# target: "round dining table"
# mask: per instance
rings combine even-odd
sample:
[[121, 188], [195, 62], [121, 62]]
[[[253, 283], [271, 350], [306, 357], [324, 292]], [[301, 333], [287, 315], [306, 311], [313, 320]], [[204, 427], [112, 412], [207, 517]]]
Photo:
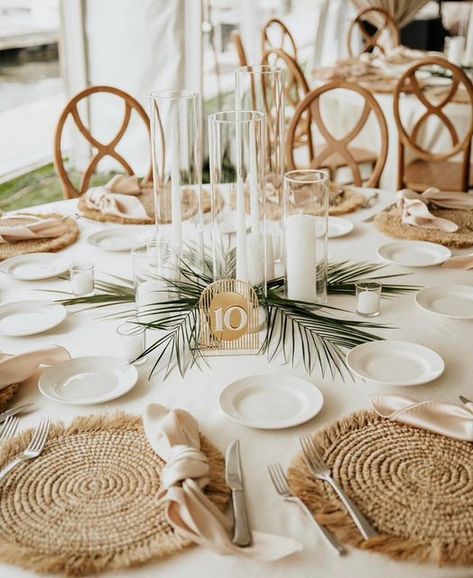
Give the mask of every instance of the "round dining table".
[[[44, 398], [37, 389], [37, 376], [23, 383], [14, 403], [34, 401], [35, 410], [21, 417], [20, 428], [35, 427], [43, 416], [68, 423], [77, 416], [122, 410], [140, 416], [148, 403], [157, 402], [169, 407], [186, 409], [197, 418], [202, 432], [224, 453], [231, 440], [240, 439], [241, 456], [250, 524], [253, 529], [291, 537], [301, 542], [303, 550], [283, 560], [271, 563], [259, 562], [240, 556], [222, 556], [201, 547], [191, 547], [169, 557], [127, 570], [109, 572], [102, 575], [117, 578], [207, 578], [212, 577], [253, 578], [307, 578], [321, 577], [342, 578], [361, 576], [368, 578], [465, 578], [472, 575], [468, 568], [438, 567], [432, 563], [421, 564], [395, 561], [382, 555], [350, 548], [347, 556], [337, 557], [328, 549], [310, 523], [297, 508], [282, 501], [275, 492], [267, 471], [267, 465], [278, 461], [286, 468], [299, 451], [298, 436], [315, 432], [353, 411], [370, 408], [367, 395], [375, 393], [400, 393], [420, 399], [435, 399], [457, 404], [459, 393], [473, 399], [473, 321], [459, 321], [434, 316], [416, 306], [413, 293], [382, 300], [381, 315], [375, 320], [387, 325], [379, 334], [388, 339], [406, 340], [430, 347], [444, 359], [446, 368], [442, 376], [431, 383], [408, 388], [376, 386], [357, 378], [332, 378], [328, 371], [323, 378], [318, 371], [308, 376], [302, 365], [285, 365], [280, 357], [269, 362], [264, 355], [212, 357], [208, 359], [209, 367], [192, 367], [183, 378], [176, 369], [164, 380], [161, 372], [149, 378], [153, 357], [138, 367], [140, 376], [137, 385], [123, 397], [102, 405], [86, 406], [62, 405]], [[230, 420], [219, 407], [218, 398], [221, 391], [232, 381], [248, 375], [261, 373], [300, 376], [315, 384], [324, 396], [324, 406], [317, 416], [300, 426], [279, 430], [252, 429]], [[65, 320], [55, 328], [41, 334], [27, 337], [0, 337], [0, 350], [10, 354], [24, 352], [30, 349], [57, 344], [67, 348], [72, 357], [95, 355], [117, 355], [116, 327], [123, 321], [112, 317], [104, 318], [104, 310], [85, 309], [71, 306]], [[377, 247], [389, 240], [370, 223], [362, 222], [365, 217], [393, 201], [383, 192], [374, 208], [363, 209], [346, 217], [356, 225], [349, 236], [329, 240], [329, 259], [379, 262]], [[132, 278], [132, 261], [130, 252], [117, 253], [101, 251], [87, 242], [88, 235], [111, 225], [96, 222], [79, 217], [80, 237], [76, 243], [62, 251], [61, 255], [70, 262], [87, 260], [94, 263], [96, 279], [106, 279], [109, 274]], [[64, 296], [53, 291], [69, 291], [69, 280], [62, 278], [31, 282], [18, 281], [0, 273], [0, 303], [27, 299], [59, 299]], [[412, 269], [388, 265], [384, 273], [408, 273], [399, 282], [425, 286], [448, 284], [473, 285], [473, 272], [436, 266]], [[56, 212], [75, 214], [77, 201], [69, 200], [31, 208], [27, 212]], [[349, 310], [344, 314], [355, 319], [355, 296], [330, 297], [329, 304]], [[0, 565], [0, 578], [29, 578], [36, 574], [14, 566]], [[154, 226], [141, 226], [144, 235], [152, 236]]]

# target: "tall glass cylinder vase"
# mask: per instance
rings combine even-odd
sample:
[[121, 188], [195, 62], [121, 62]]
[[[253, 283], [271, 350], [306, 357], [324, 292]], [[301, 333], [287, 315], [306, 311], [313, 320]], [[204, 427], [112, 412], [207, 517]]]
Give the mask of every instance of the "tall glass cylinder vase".
[[264, 129], [264, 114], [253, 111], [229, 111], [212, 114], [209, 118], [209, 138], [212, 232], [213, 268], [214, 279], [226, 279], [235, 278], [255, 286], [266, 284], [265, 251], [266, 238], [264, 213], [265, 199], [263, 188]]
[[283, 181], [284, 167], [284, 71], [276, 66], [262, 65], [240, 67], [235, 70], [235, 107], [239, 110], [255, 110], [265, 114], [265, 143], [263, 165], [263, 180], [266, 202], [265, 208], [267, 229], [266, 250], [267, 275], [268, 280], [284, 274], [284, 270], [282, 257], [284, 244], [284, 211], [285, 205]]
[[168, 239], [176, 256], [176, 269], [183, 254], [184, 247], [194, 246], [196, 251], [202, 255], [203, 247], [201, 172], [201, 124], [200, 99], [198, 93], [186, 90], [164, 90], [151, 93], [152, 140], [153, 170], [157, 235], [159, 239]]
[[286, 294], [289, 299], [311, 303], [325, 302], [327, 298], [327, 265], [329, 190], [329, 175], [327, 171], [309, 170], [296, 170], [285, 173], [284, 182], [287, 203], [286, 208], [285, 231], [286, 273]]

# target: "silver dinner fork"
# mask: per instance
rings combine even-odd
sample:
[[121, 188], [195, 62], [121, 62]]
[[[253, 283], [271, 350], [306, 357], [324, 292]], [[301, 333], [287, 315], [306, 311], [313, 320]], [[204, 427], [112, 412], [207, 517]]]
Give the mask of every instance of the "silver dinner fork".
[[43, 450], [46, 443], [50, 427], [50, 418], [43, 418], [40, 423], [39, 427], [35, 431], [29, 444], [25, 450], [5, 466], [0, 472], [0, 480], [1, 480], [16, 467], [25, 461], [36, 458], [40, 455]]
[[14, 436], [17, 430], [19, 423], [19, 418], [17, 417], [9, 416], [5, 421], [2, 426], [0, 430], [0, 442], [7, 440]]
[[313, 439], [309, 436], [302, 436], [299, 439], [305, 459], [314, 476], [318, 479], [325, 481], [333, 488], [342, 502], [358, 528], [363, 537], [367, 539], [378, 535], [377, 531], [370, 524], [359, 510], [353, 501], [348, 497], [340, 486], [331, 475], [330, 468], [324, 462], [318, 452]]
[[312, 513], [303, 501], [290, 493], [286, 475], [281, 465], [277, 463], [268, 466], [268, 471], [275, 490], [284, 501], [296, 504], [311, 521], [320, 533], [328, 545], [333, 549], [336, 554], [341, 555], [345, 554], [346, 550], [331, 533], [318, 523]]

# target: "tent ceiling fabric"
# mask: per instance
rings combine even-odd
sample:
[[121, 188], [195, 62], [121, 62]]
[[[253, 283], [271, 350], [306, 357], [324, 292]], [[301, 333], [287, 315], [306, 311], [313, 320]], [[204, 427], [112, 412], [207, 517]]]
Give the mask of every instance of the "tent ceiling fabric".
[[[359, 11], [369, 8], [382, 8], [392, 16], [400, 28], [404, 26], [414, 19], [415, 15], [423, 6], [427, 4], [430, 0], [352, 0], [353, 3]], [[375, 26], [380, 23], [380, 16], [374, 14], [373, 17], [368, 18]]]

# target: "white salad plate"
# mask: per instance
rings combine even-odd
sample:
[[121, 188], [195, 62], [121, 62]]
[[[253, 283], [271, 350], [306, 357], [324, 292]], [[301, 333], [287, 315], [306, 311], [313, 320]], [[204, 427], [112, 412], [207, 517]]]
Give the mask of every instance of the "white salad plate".
[[460, 285], [446, 285], [444, 286], [434, 286], [428, 287], [418, 292], [415, 297], [415, 301], [419, 307], [427, 311], [442, 317], [454, 319], [473, 319], [473, 287]]
[[138, 370], [132, 365], [115, 357], [107, 356], [88, 356], [71, 359], [49, 368], [41, 375], [38, 384], [39, 390], [47, 399], [69, 405], [88, 405], [101, 403], [115, 399], [124, 395], [134, 387], [138, 379]]
[[66, 272], [70, 265], [60, 256], [50, 253], [33, 253], [35, 254], [21, 255], [9, 258], [3, 261], [1, 265], [1, 270], [14, 279], [27, 281], [42, 280], [57, 276]]
[[261, 429], [281, 429], [295, 426], [304, 423], [319, 413], [323, 405], [323, 396], [319, 389], [313, 384], [305, 380], [287, 375], [261, 374], [246, 377], [233, 382], [222, 391], [219, 397], [219, 404], [224, 413], [232, 420], [249, 427]]
[[424, 267], [437, 265], [442, 263], [451, 257], [451, 251], [447, 248], [439, 244], [421, 241], [397, 241], [386, 243], [379, 247], [378, 251], [378, 255], [387, 261], [395, 264], [407, 267]]
[[124, 252], [130, 250], [144, 241], [143, 231], [130, 230], [125, 227], [114, 227], [98, 231], [88, 236], [86, 241], [91, 245], [102, 250], [112, 252]]
[[24, 300], [0, 305], [0, 335], [9, 336], [26, 336], [41, 333], [50, 329], [58, 325], [65, 319], [67, 312], [64, 306], [50, 301], [38, 300]]
[[353, 230], [354, 226], [352, 222], [344, 218], [328, 216], [328, 238], [335, 238], [344, 236], [349, 234]]
[[382, 385], [395, 386], [412, 386], [431, 382], [442, 374], [445, 367], [443, 359], [434, 351], [424, 346], [415, 343], [393, 340], [367, 342], [359, 345], [350, 351], [347, 356], [347, 365], [354, 374], [368, 381]]

